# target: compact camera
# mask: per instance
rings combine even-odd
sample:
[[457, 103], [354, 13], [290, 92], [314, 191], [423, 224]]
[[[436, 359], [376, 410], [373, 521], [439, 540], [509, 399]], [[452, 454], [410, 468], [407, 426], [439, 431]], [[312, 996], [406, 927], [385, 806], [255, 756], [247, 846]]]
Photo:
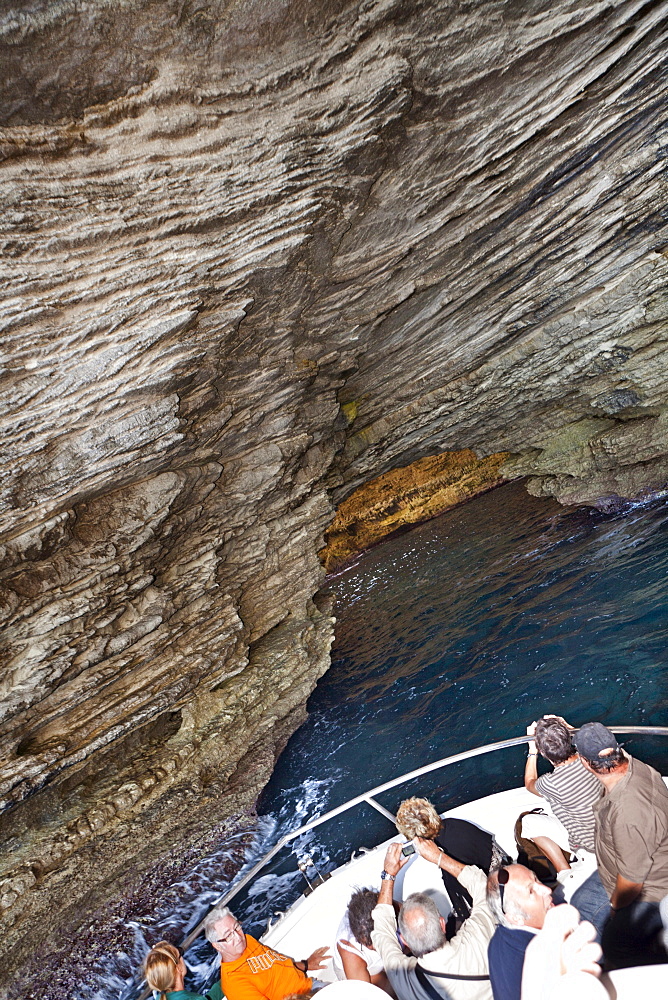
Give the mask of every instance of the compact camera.
[[401, 853], [405, 856], [409, 856], [416, 852], [416, 847], [410, 842], [402, 847]]

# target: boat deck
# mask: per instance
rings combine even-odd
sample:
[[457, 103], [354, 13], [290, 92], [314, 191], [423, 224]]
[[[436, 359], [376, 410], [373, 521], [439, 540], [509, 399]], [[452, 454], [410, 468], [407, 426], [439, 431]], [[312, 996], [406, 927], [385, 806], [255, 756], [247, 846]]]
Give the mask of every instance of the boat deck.
[[[301, 897], [262, 937], [263, 942], [283, 953], [301, 960], [319, 946], [327, 945], [331, 952], [335, 946], [337, 930], [353, 890], [367, 886], [378, 888], [387, 846], [400, 837], [396, 834], [386, 841], [335, 870], [330, 878], [308, 895]], [[551, 815], [549, 804], [521, 787], [490, 795], [465, 804], [442, 814], [467, 820], [493, 834], [500, 845], [511, 857], [516, 857], [514, 825], [521, 812], [541, 806]], [[403, 867], [395, 883], [395, 900], [400, 901], [412, 892], [423, 891], [432, 896], [443, 916], [448, 916], [450, 906], [439, 870], [418, 855], [413, 855], [408, 864]], [[589, 855], [578, 871], [578, 885], [596, 868], [594, 856]], [[319, 980], [337, 981], [331, 958], [326, 968], [317, 973]]]

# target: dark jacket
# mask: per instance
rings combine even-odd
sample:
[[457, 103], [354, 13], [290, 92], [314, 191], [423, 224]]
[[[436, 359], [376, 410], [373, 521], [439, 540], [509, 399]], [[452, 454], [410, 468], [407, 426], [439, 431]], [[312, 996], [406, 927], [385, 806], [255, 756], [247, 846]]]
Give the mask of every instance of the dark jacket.
[[494, 1000], [521, 1000], [521, 985], [525, 951], [535, 934], [521, 928], [510, 928], [499, 925], [490, 941], [488, 949], [489, 971]]

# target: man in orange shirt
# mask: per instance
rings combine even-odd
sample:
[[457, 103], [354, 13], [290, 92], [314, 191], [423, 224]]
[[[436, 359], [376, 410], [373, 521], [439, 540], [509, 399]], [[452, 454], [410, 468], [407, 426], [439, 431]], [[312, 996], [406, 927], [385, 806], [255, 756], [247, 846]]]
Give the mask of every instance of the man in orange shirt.
[[[289, 994], [304, 993], [312, 990], [313, 982], [306, 973], [325, 967], [328, 957], [326, 947], [317, 948], [307, 959], [298, 962], [262, 944], [251, 936], [244, 933], [242, 926], [227, 907], [216, 907], [209, 914], [204, 925], [205, 936], [221, 956], [221, 993], [229, 1000], [281, 1000]], [[207, 995], [213, 1000], [219, 1000], [215, 986]]]

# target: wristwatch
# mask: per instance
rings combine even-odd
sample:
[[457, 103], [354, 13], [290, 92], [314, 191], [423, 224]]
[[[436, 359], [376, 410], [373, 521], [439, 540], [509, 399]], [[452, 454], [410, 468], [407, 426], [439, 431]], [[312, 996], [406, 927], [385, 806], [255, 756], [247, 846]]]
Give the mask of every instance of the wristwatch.
[[385, 870], [384, 869], [381, 873], [381, 880], [388, 880], [395, 881], [396, 877], [396, 876], [389, 873]]

